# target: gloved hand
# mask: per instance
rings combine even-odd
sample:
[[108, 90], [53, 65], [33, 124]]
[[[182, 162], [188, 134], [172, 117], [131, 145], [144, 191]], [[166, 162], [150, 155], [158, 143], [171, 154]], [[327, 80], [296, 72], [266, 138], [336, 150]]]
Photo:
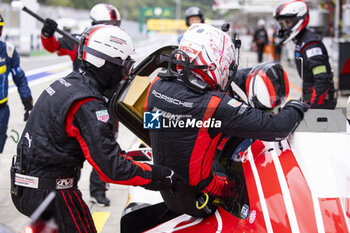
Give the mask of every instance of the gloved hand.
[[156, 191], [165, 190], [169, 189], [173, 191], [176, 191], [178, 187], [184, 183], [181, 178], [177, 175], [176, 175], [174, 171], [166, 167], [154, 165], [150, 165], [152, 168], [152, 180], [149, 184], [142, 186], [147, 189]]
[[291, 107], [297, 110], [298, 110], [298, 111], [301, 115], [303, 117], [305, 112], [309, 109], [309, 105], [306, 103], [299, 100], [289, 100], [284, 106], [283, 108], [286, 108]]
[[45, 21], [44, 25], [41, 31], [42, 35], [46, 38], [52, 37], [54, 33], [57, 28], [57, 26], [58, 24], [53, 20], [49, 18], [46, 18]]
[[33, 107], [33, 100], [31, 96], [28, 97], [23, 99], [22, 98], [22, 102], [24, 106], [25, 112], [24, 117], [24, 121], [27, 121], [29, 117], [31, 111]]

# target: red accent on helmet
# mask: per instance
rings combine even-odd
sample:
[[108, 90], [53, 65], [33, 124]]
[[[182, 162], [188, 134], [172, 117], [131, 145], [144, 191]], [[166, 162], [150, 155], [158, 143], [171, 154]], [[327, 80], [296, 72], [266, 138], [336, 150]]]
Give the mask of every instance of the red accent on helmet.
[[[92, 34], [98, 29], [104, 26], [102, 24], [101, 26], [93, 27], [92, 30], [87, 32], [88, 33], [85, 37], [84, 46], [88, 46], [89, 40]], [[86, 58], [86, 52], [83, 52], [83, 60], [87, 59]]]
[[258, 75], [261, 77], [265, 84], [268, 90], [270, 97], [272, 109], [273, 108], [276, 106], [276, 92], [274, 87], [271, 81], [268, 77], [266, 73], [261, 70], [259, 70], [257, 74]]

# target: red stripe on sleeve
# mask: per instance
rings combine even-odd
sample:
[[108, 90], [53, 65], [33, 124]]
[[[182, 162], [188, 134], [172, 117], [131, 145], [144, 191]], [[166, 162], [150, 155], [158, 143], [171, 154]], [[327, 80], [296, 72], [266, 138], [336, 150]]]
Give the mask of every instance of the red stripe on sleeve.
[[58, 52], [57, 55], [59, 56], [68, 55], [72, 61], [73, 63], [75, 59], [76, 50], [75, 49], [73, 50], [64, 49], [60, 48], [59, 50], [58, 48]]
[[[120, 181], [110, 179], [107, 175], [103, 173], [99, 166], [96, 164], [91, 155], [88, 147], [86, 143], [81, 135], [79, 130], [77, 127], [73, 126], [73, 122], [74, 116], [77, 111], [83, 104], [92, 100], [97, 100], [94, 98], [86, 98], [77, 101], [72, 105], [67, 113], [66, 118], [65, 127], [68, 137], [73, 137], [77, 139], [83, 152], [85, 157], [88, 161], [99, 174], [102, 181], [112, 183], [130, 185], [144, 185], [149, 184], [152, 180], [136, 176], [128, 180]], [[124, 156], [128, 160], [145, 171], [152, 171], [151, 167], [145, 163], [141, 163], [133, 161], [131, 157], [129, 157], [124, 154], [120, 154], [115, 156]]]

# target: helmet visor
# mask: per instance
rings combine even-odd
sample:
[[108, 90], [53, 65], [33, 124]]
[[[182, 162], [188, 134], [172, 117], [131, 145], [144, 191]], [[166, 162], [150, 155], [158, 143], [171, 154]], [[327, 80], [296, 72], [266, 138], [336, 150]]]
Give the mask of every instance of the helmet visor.
[[83, 46], [83, 51], [91, 54], [95, 56], [122, 67], [121, 72], [124, 77], [125, 77], [129, 76], [133, 68], [133, 66], [135, 62], [135, 60], [128, 58], [124, 60], [120, 58], [117, 58], [111, 57], [105, 54], [86, 46]]
[[121, 21], [119, 20], [103, 20], [97, 21], [93, 20], [92, 25], [96, 25], [100, 24], [111, 25], [117, 26], [119, 27], [121, 23]]
[[281, 29], [288, 30], [292, 28], [295, 24], [297, 22], [296, 18], [281, 18], [283, 19], [279, 19], [278, 22], [280, 26]]

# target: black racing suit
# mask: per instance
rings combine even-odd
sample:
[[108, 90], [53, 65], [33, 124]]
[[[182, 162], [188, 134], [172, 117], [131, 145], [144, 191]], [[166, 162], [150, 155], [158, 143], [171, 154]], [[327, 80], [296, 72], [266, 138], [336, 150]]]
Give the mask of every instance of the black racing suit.
[[[77, 45], [75, 44], [69, 39], [65, 37], [61, 37], [57, 39], [54, 35], [50, 37], [46, 38], [41, 34], [41, 39], [43, 47], [48, 51], [52, 53], [57, 52], [57, 55], [60, 56], [69, 55], [73, 63], [73, 70], [78, 72], [79, 68], [81, 64], [81, 60], [78, 59]], [[90, 175], [90, 196], [95, 197], [101, 195], [105, 196], [105, 192], [107, 189], [107, 184], [101, 180], [97, 172], [93, 168]], [[71, 35], [79, 39], [81, 35], [77, 34]], [[117, 125], [118, 123], [116, 120], [115, 124]]]
[[334, 91], [333, 74], [329, 61], [327, 50], [322, 42], [313, 32], [306, 28], [305, 27], [297, 36], [294, 40], [296, 44], [295, 49], [295, 60], [299, 75], [302, 77], [303, 87], [303, 100], [310, 105], [311, 108], [319, 108], [334, 109], [336, 105], [336, 99]]
[[[147, 188], [152, 182], [155, 167], [151, 165], [135, 162], [125, 154], [115, 140], [113, 132], [113, 124], [109, 117], [106, 101], [101, 93], [102, 89], [98, 82], [89, 75], [74, 72], [64, 78], [60, 78], [45, 89], [37, 101], [34, 107], [18, 144], [16, 164], [20, 167], [16, 172], [26, 175], [37, 177], [41, 180], [47, 179], [56, 181], [57, 178], [76, 178], [79, 169], [83, 168], [83, 163], [86, 159], [99, 174], [104, 182], [129, 185], [141, 185]], [[13, 191], [19, 188], [16, 194], [12, 192], [12, 199], [17, 209], [25, 215], [30, 216], [51, 190], [56, 190], [56, 197], [54, 203], [48, 211], [48, 216], [54, 216], [58, 222], [59, 232], [96, 232], [88, 207], [82, 199], [81, 191], [76, 187], [76, 179], [72, 188], [62, 189], [47, 187], [32, 188], [19, 186], [14, 186]]]
[[[235, 136], [246, 138], [269, 140], [280, 140], [288, 136], [303, 118], [302, 114], [292, 107], [284, 107], [278, 115], [271, 115], [247, 105], [219, 92], [209, 91], [205, 93], [195, 92], [185, 86], [184, 82], [176, 79], [172, 80], [166, 80], [158, 77], [152, 82], [145, 102], [145, 111], [155, 112], [160, 111], [162, 115], [163, 128], [150, 130], [151, 142], [155, 164], [167, 166], [175, 171], [178, 175], [182, 176], [192, 189], [175, 192], [161, 191], [162, 197], [169, 208], [179, 213], [185, 213], [202, 218], [208, 214], [195, 208], [196, 200], [203, 192], [215, 197], [227, 195], [225, 187], [228, 183], [225, 177], [215, 174], [212, 168], [215, 152], [222, 135]], [[198, 128], [195, 122], [201, 120], [211, 127]], [[184, 121], [185, 128], [180, 126], [180, 121]], [[178, 124], [174, 128], [174, 122]]]

